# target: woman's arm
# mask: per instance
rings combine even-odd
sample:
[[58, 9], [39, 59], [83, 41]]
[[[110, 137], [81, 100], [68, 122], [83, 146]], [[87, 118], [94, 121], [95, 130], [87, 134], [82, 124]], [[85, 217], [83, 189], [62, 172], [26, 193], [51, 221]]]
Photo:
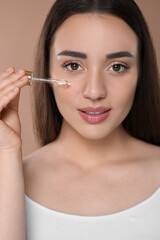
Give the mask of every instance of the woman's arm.
[[25, 72], [21, 70], [15, 74], [15, 69], [12, 67], [0, 74], [0, 240], [25, 240], [25, 215], [24, 192], [24, 182], [22, 164], [22, 153], [21, 126], [18, 111], [20, 89], [25, 86], [28, 80], [25, 76]]
[[25, 240], [25, 213], [24, 190], [24, 181], [22, 167], [22, 156], [21, 151], [17, 152], [18, 153], [12, 152], [2, 152], [1, 150], [0, 155], [0, 240]]

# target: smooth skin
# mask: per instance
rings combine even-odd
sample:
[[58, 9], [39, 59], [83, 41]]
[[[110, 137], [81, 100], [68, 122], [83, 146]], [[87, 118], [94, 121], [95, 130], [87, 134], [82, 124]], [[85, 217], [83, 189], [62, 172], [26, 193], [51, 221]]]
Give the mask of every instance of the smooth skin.
[[11, 150], [15, 151], [21, 149], [22, 142], [21, 141], [20, 135], [21, 131], [19, 118], [18, 113], [19, 93], [21, 88], [25, 86], [28, 80], [27, 76], [25, 76], [25, 72], [24, 70], [20, 70], [15, 73], [15, 68], [11, 67], [4, 72], [5, 73], [0, 74], [0, 111], [1, 115], [0, 122], [1, 126], [0, 127], [1, 131], [0, 140], [0, 150]]
[[24, 181], [22, 165], [22, 152], [21, 150], [22, 146], [20, 120], [19, 121], [18, 109], [19, 97], [20, 89], [25, 86], [28, 80], [23, 69], [15, 73], [15, 69], [11, 67], [4, 72], [0, 74], [0, 111], [1, 115], [0, 120], [0, 211], [1, 215], [0, 220], [0, 239], [7, 240], [25, 240], [25, 222], [24, 187]]
[[[138, 41], [136, 35], [128, 25], [120, 19], [114, 16], [98, 14], [80, 14], [72, 16], [65, 21], [56, 32], [55, 39], [51, 49], [50, 70], [51, 76], [60, 79], [65, 79], [71, 81], [72, 85], [66, 89], [53, 86], [53, 89], [58, 107], [64, 119], [61, 132], [58, 139], [28, 156], [24, 160], [24, 170], [26, 193], [30, 198], [42, 205], [51, 209], [62, 212], [79, 215], [104, 215], [118, 212], [133, 206], [151, 196], [160, 186], [160, 148], [136, 139], [128, 135], [124, 130], [122, 126], [122, 122], [128, 114], [133, 102], [137, 84], [139, 66], [138, 49]], [[103, 122], [96, 124], [90, 124], [80, 117], [77, 109], [89, 106], [95, 107], [102, 106], [112, 108], [110, 116]], [[129, 51], [134, 57], [129, 57], [106, 59], [106, 55], [114, 52]], [[87, 54], [87, 59], [78, 57], [62, 56], [61, 52], [66, 50], [81, 52]], [[130, 67], [125, 72], [122, 66], [116, 72], [114, 64], [122, 64]], [[70, 64], [71, 60], [75, 64]]]

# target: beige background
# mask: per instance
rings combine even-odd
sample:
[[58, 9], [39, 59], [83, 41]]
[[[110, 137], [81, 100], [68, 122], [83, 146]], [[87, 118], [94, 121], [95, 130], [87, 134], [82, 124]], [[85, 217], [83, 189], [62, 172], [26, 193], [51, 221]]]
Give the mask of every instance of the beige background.
[[[54, 1], [55, 0], [26, 0], [28, 1], [20, 0], [0, 0], [0, 72], [4, 71], [7, 68], [12, 65], [17, 69], [22, 68], [28, 70], [33, 70], [34, 52], [37, 41], [43, 24], [46, 16], [48, 12]], [[30, 87], [26, 86], [21, 92], [20, 103], [19, 110], [22, 128], [23, 151], [23, 155], [25, 156], [39, 148], [38, 144], [35, 141], [33, 133], [32, 125], [32, 121], [30, 101]], [[160, 12], [160, 0], [135, 0], [141, 9], [148, 23], [153, 40], [156, 50], [159, 68], [160, 70], [160, 32], [159, 28], [160, 18], [159, 12]]]

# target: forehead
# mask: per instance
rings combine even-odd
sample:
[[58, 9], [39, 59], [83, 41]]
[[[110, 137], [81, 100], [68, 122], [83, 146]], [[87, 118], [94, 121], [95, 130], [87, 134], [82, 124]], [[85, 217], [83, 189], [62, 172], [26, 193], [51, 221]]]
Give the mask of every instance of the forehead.
[[70, 17], [62, 23], [62, 25], [57, 29], [54, 40], [53, 45], [55, 52], [66, 49], [81, 50], [92, 55], [93, 53], [102, 54], [109, 52], [115, 51], [126, 50], [130, 51], [134, 54], [136, 54], [138, 44], [138, 40], [136, 35], [134, 31], [130, 28], [128, 24], [121, 19], [115, 16], [108, 14], [95, 14], [88, 13], [90, 14], [77, 14]]

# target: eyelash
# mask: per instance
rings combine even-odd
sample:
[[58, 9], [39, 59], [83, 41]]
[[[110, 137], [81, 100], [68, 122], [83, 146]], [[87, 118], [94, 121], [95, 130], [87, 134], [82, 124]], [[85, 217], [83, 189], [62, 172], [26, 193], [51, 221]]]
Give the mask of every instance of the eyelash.
[[[74, 61], [72, 61], [62, 64], [62, 67], [66, 69], [67, 69], [68, 66], [72, 64], [76, 64], [80, 66], [80, 64], [79, 63]], [[77, 72], [77, 70], [69, 70], [69, 72]]]
[[124, 69], [121, 71], [112, 71], [118, 74], [124, 73], [125, 72], [129, 69], [131, 69], [129, 67], [123, 64], [119, 63], [115, 63], [109, 68], [113, 68], [115, 66], [119, 66]]
[[[118, 74], [120, 74], [127, 71], [129, 68], [130, 70], [130, 67], [125, 65], [121, 63], [113, 63], [111, 67], [108, 69], [112, 68], [117, 65], [118, 66], [123, 67], [124, 70], [119, 72], [120, 71], [112, 71]], [[62, 64], [62, 67], [66, 69], [70, 72], [76, 72], [79, 70], [69, 70], [66, 68], [72, 64], [76, 64], [80, 66], [80, 64], [79, 63], [74, 61], [72, 61]]]

